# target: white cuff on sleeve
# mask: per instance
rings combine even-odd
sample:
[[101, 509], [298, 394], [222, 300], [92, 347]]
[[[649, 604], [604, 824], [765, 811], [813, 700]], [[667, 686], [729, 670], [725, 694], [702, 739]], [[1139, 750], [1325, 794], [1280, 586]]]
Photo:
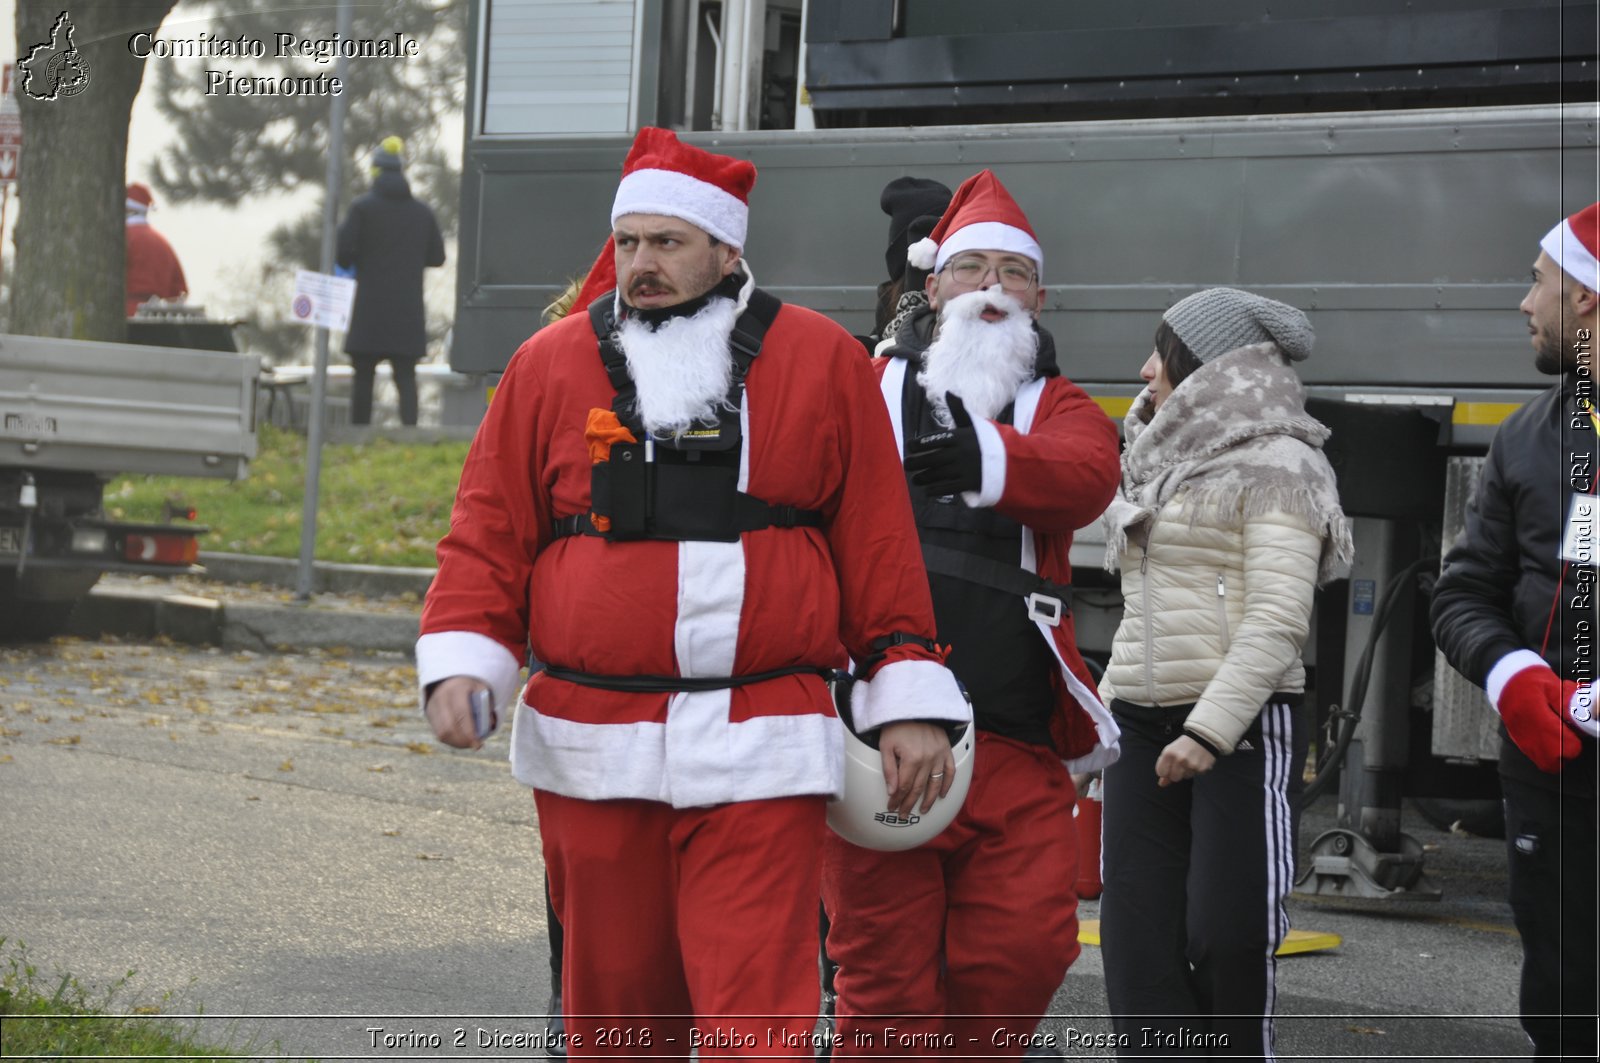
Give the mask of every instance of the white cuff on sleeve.
[[870, 681], [857, 682], [852, 690], [851, 713], [857, 733], [871, 731], [891, 723], [909, 720], [968, 722], [972, 719], [971, 709], [953, 674], [937, 661], [922, 659], [903, 659], [888, 663], [879, 668]]
[[1485, 689], [1491, 704], [1499, 713], [1499, 702], [1506, 686], [1514, 676], [1531, 667], [1550, 668], [1543, 658], [1532, 650], [1522, 649], [1503, 656], [1491, 669], [1485, 682]]
[[988, 508], [997, 504], [1004, 492], [1007, 458], [1003, 438], [995, 424], [987, 419], [976, 418], [973, 425], [980, 447], [982, 475], [980, 490], [962, 492], [963, 501], [971, 508]]
[[470, 676], [488, 685], [493, 695], [495, 709], [503, 720], [509, 718], [504, 706], [511, 705], [517, 694], [516, 686], [522, 663], [495, 640], [476, 632], [447, 631], [424, 634], [417, 640], [416, 653], [419, 699], [425, 703], [427, 686], [455, 676]]

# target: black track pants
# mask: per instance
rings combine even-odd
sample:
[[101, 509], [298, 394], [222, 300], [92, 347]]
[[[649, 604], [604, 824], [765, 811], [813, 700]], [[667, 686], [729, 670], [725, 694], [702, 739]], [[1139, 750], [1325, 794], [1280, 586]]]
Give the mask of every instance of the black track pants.
[[1165, 746], [1180, 736], [1187, 708], [1149, 708], [1116, 701], [1112, 707], [1122, 731], [1122, 757], [1104, 773], [1102, 938], [1106, 986], [1121, 1056], [1217, 1056], [1272, 1058], [1276, 950], [1289, 930], [1283, 901], [1293, 884], [1295, 844], [1291, 801], [1300, 790], [1308, 730], [1296, 727], [1297, 708], [1276, 699], [1266, 705], [1233, 754], [1219, 758], [1212, 771], [1183, 783], [1158, 788], [1154, 765]]
[[1596, 1011], [1600, 1001], [1600, 938], [1597, 934], [1596, 885], [1598, 872], [1596, 798], [1574, 797], [1501, 776], [1506, 811], [1510, 904], [1523, 947], [1520, 999], [1521, 1022], [1540, 1058], [1596, 1059]]

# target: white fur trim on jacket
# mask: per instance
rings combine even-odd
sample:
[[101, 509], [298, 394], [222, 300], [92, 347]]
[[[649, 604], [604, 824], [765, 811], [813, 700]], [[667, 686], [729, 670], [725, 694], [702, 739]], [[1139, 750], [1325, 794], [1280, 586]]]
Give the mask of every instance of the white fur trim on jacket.
[[858, 681], [852, 689], [851, 712], [857, 732], [872, 731], [892, 723], [910, 720], [968, 722], [972, 719], [971, 708], [953, 674], [941, 663], [924, 659], [901, 659], [884, 664], [874, 674], [871, 681]]
[[962, 493], [963, 501], [971, 508], [989, 508], [997, 504], [1004, 491], [1007, 464], [1004, 442], [996, 425], [987, 419], [977, 418], [973, 423], [980, 449], [981, 463], [981, 483], [979, 491], [967, 491]]
[[743, 201], [715, 185], [676, 171], [641, 168], [624, 176], [619, 184], [611, 212], [612, 226], [622, 215], [639, 214], [662, 215], [686, 220], [728, 244], [743, 250], [747, 234], [748, 208]]
[[[1057, 662], [1060, 674], [1073, 699], [1094, 723], [1098, 743], [1086, 755], [1063, 761], [1070, 772], [1079, 773], [1101, 770], [1120, 758], [1120, 729], [1095, 690], [1082, 683], [1067, 665], [1055, 636], [1056, 630], [1042, 620], [1035, 620], [1036, 626]], [[1045, 378], [1037, 378], [1020, 388], [1014, 403], [1014, 428], [1023, 435], [1029, 432], [1045, 387]], [[1023, 526], [1021, 538], [1020, 568], [1038, 573], [1036, 535], [1031, 527]]]
[[1549, 664], [1537, 653], [1528, 649], [1520, 649], [1504, 656], [1492, 667], [1485, 681], [1485, 691], [1492, 707], [1499, 713], [1499, 702], [1505, 688], [1516, 675], [1528, 669], [1537, 667], [1549, 670]]
[[421, 635], [415, 647], [420, 700], [425, 702], [427, 688], [433, 684], [455, 676], [469, 676], [489, 685], [496, 709], [512, 704], [522, 663], [499, 643], [481, 634], [463, 631], [445, 631]]
[[583, 723], [545, 715], [523, 701], [512, 719], [511, 760], [514, 778], [525, 785], [585, 800], [637, 799], [663, 802], [681, 808], [803, 795], [842, 796], [844, 755], [842, 725], [836, 717], [813, 714], [760, 716], [735, 724], [728, 720], [729, 691], [673, 694], [666, 723]]

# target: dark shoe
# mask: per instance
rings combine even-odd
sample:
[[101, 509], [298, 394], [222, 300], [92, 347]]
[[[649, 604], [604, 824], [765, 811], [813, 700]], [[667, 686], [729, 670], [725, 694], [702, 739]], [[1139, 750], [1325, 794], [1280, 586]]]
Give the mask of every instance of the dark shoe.
[[552, 993], [547, 1010], [546, 1042], [546, 1057], [550, 1059], [565, 1059], [567, 1055], [567, 1043], [563, 1010], [562, 994], [559, 987]]
[[831, 1059], [833, 1040], [837, 1030], [836, 1011], [836, 994], [830, 990], [822, 993], [821, 1022], [820, 1029], [821, 1039], [817, 1046], [816, 1059], [820, 1061]]

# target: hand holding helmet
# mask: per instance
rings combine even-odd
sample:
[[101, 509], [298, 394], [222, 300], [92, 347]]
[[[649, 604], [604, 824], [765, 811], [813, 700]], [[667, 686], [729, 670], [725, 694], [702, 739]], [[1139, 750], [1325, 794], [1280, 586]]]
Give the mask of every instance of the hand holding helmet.
[[[887, 667], [871, 682], [844, 678], [835, 687], [835, 702], [844, 727], [845, 757], [843, 795], [829, 803], [826, 819], [833, 830], [848, 841], [866, 848], [887, 851], [911, 849], [943, 832], [962, 807], [971, 779], [975, 742], [969, 704], [952, 673], [934, 662], [904, 661]], [[858, 721], [874, 722], [880, 709], [874, 702], [889, 690], [905, 693], [888, 674], [888, 669], [909, 667], [920, 673], [915, 689], [926, 718], [919, 720], [894, 719], [858, 729]], [[872, 689], [889, 677], [884, 689]]]

